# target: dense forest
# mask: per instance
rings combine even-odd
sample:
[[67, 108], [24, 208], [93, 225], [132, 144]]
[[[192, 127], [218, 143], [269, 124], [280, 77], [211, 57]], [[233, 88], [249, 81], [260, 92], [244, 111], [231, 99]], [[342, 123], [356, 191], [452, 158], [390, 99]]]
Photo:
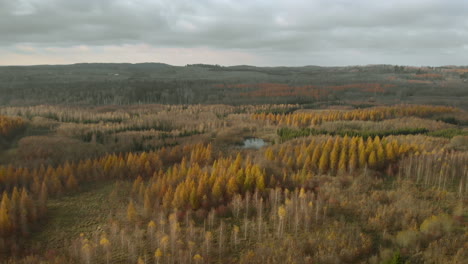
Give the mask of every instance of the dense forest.
[[27, 105], [48, 104], [97, 105], [166, 104], [197, 104], [201, 103], [237, 105], [246, 104], [281, 104], [285, 103], [300, 104], [310, 108], [322, 108], [329, 105], [356, 104], [354, 105], [401, 103], [450, 105], [465, 108], [468, 97], [468, 76], [465, 67], [418, 67], [386, 65], [379, 65], [344, 67], [320, 67], [316, 66], [296, 67], [267, 67], [237, 66], [225, 67], [217, 65], [194, 64], [182, 67], [158, 63], [144, 63], [142, 64], [80, 64], [57, 66], [18, 66], [0, 67], [0, 105]]
[[246, 66], [190, 65], [179, 67], [162, 64], [78, 64], [61, 66], [0, 67], [0, 262], [12, 264], [67, 263], [194, 263], [367, 263], [371, 264], [466, 263], [468, 253], [468, 130], [466, 73], [457, 67], [420, 68], [384, 65], [357, 67], [324, 68], [320, 67], [268, 68]]

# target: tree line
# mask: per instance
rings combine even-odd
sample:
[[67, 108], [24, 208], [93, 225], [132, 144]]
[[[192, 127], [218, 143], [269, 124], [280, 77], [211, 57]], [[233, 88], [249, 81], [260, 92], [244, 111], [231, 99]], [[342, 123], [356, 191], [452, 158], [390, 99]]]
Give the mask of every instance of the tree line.
[[436, 114], [453, 113], [458, 111], [456, 108], [444, 106], [416, 105], [400, 105], [398, 106], [387, 106], [362, 109], [358, 109], [346, 111], [332, 110], [328, 110], [313, 112], [299, 112], [287, 114], [260, 113], [252, 114], [252, 119], [267, 121], [274, 125], [285, 126], [308, 127], [317, 125], [323, 122], [360, 120], [363, 121], [379, 121], [387, 119], [411, 116], [426, 118]]

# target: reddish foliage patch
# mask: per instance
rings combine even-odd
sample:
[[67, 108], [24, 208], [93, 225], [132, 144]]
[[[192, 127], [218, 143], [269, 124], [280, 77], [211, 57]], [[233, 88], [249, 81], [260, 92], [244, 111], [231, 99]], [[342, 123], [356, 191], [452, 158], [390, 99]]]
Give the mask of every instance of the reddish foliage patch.
[[213, 87], [220, 88], [252, 88], [257, 90], [253, 91], [240, 93], [239, 96], [252, 97], [283, 97], [302, 96], [311, 97], [316, 99], [328, 96], [330, 91], [342, 91], [352, 89], [363, 92], [376, 93], [384, 93], [387, 89], [395, 86], [391, 84], [369, 83], [346, 84], [348, 85], [328, 86], [305, 85], [299, 86], [291, 86], [287, 84], [273, 83], [258, 83], [256, 84], [234, 84], [228, 85], [218, 84]]

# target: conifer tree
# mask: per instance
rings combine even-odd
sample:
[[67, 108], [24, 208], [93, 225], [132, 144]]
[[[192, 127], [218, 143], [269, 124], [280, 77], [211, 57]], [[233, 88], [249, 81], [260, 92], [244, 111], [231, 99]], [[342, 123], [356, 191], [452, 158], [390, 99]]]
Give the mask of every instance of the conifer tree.
[[329, 152], [325, 149], [324, 149], [320, 158], [319, 163], [319, 169], [320, 173], [324, 174], [327, 173], [327, 172], [329, 168]]
[[2, 198], [0, 204], [0, 235], [4, 237], [8, 235], [12, 231], [11, 228], [12, 222], [11, 224], [10, 213], [10, 201], [8, 196], [6, 192], [3, 192]]
[[130, 222], [135, 222], [137, 218], [137, 213], [134, 204], [133, 200], [131, 200], [127, 208], [127, 220]]
[[369, 167], [372, 168], [376, 168], [378, 164], [377, 161], [378, 163], [377, 158], [377, 156], [375, 152], [376, 151], [372, 151], [369, 156], [368, 163]]
[[341, 150], [338, 166], [338, 170], [340, 173], [344, 173], [348, 170], [347, 169], [348, 160], [346, 151], [348, 151], [343, 147]]
[[358, 167], [358, 158], [356, 141], [353, 139], [350, 144], [349, 153], [349, 157], [348, 168], [351, 173], [355, 171]]
[[78, 183], [74, 175], [72, 174], [71, 173], [67, 180], [66, 185], [66, 189], [69, 190], [76, 190], [77, 186], [78, 188]]

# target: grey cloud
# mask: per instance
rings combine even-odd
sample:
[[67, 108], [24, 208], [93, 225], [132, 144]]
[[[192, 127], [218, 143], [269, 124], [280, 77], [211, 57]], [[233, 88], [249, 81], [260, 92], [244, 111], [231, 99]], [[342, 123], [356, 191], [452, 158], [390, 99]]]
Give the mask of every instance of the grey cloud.
[[[272, 58], [270, 63], [297, 64], [296, 58], [300, 58], [301, 63], [308, 64], [305, 60], [308, 56], [335, 61], [339, 64], [348, 63], [348, 59], [339, 58], [360, 52], [386, 60], [401, 57], [406, 61], [412, 59], [417, 64], [429, 61], [421, 53], [433, 57], [433, 63], [445, 62], [451, 59], [442, 53], [461, 53], [468, 43], [468, 0], [400, 0], [386, 1], [364, 0], [308, 0], [232, 0], [66, 0], [0, 0], [0, 47], [9, 47], [22, 43], [30, 45], [64, 47], [75, 45], [101, 46], [144, 43], [157, 47], [206, 47], [216, 49], [238, 49]], [[359, 58], [354, 64], [369, 62]], [[468, 55], [459, 55], [457, 62], [462, 57], [468, 61]]]

